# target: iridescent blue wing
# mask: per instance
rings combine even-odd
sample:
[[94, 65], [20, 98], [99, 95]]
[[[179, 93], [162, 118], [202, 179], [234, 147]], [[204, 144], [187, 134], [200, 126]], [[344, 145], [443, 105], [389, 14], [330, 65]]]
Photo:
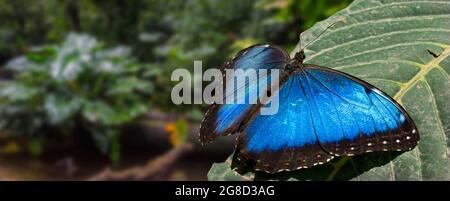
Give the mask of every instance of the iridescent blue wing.
[[331, 69], [308, 65], [304, 68], [295, 71], [280, 89], [280, 104], [278, 114], [270, 116], [255, 115], [242, 130], [237, 147], [238, 158], [256, 160], [255, 169], [272, 173], [285, 170], [292, 170], [311, 167], [328, 161], [335, 156], [344, 155], [351, 155], [374, 151], [386, 151], [390, 150], [397, 151], [409, 150], [415, 146], [419, 139], [416, 127], [409, 116], [397, 103], [384, 93], [367, 83], [349, 75]]
[[316, 134], [321, 145], [326, 151], [335, 155], [352, 155], [375, 151], [401, 151], [410, 150], [417, 145], [419, 138], [417, 129], [413, 121], [404, 109], [394, 100], [383, 92], [371, 85], [361, 80], [341, 72], [327, 68], [307, 64], [307, 68], [303, 71], [310, 90], [311, 98], [310, 102], [314, 103], [312, 110], [315, 116], [318, 121], [315, 121]]
[[[255, 113], [256, 109], [256, 104], [251, 104], [247, 101], [243, 104], [212, 104], [208, 109], [202, 122], [199, 134], [202, 143], [210, 142], [219, 136], [224, 135], [234, 134], [245, 119]], [[225, 69], [241, 69], [243, 70], [252, 69], [258, 70], [261, 69], [278, 69], [283, 70], [289, 61], [290, 59], [288, 54], [280, 48], [272, 45], [262, 44], [264, 45], [256, 45], [245, 49], [239, 52], [235, 58], [230, 61], [226, 62], [221, 72], [225, 75]], [[224, 102], [228, 97], [236, 95], [237, 96], [244, 96], [245, 100], [248, 100], [249, 91], [258, 90], [257, 94], [259, 94], [259, 90], [267, 90], [267, 86], [259, 86], [262, 82], [258, 83], [257, 77], [249, 77], [243, 86], [235, 85], [233, 90], [228, 90], [234, 93], [228, 93], [225, 84], [231, 80], [226, 80], [223, 84]], [[241, 89], [245, 87], [244, 94], [239, 94], [237, 89]], [[270, 73], [267, 77], [261, 78], [270, 81]]]
[[260, 170], [272, 173], [285, 170], [293, 170], [302, 168], [306, 168], [329, 161], [333, 156], [324, 151], [318, 142], [314, 129], [313, 118], [310, 113], [310, 108], [304, 88], [304, 82], [302, 82], [301, 74], [296, 74], [291, 76], [282, 86], [279, 92], [279, 112], [273, 115], [257, 115], [253, 117], [243, 129], [242, 134], [239, 136], [237, 150], [236, 152], [238, 159], [243, 160], [254, 159], [256, 162], [255, 170]]

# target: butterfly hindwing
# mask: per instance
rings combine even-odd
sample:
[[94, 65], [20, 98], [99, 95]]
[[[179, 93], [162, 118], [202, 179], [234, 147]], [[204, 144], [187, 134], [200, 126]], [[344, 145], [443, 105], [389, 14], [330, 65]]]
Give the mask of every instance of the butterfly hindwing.
[[286, 170], [292, 170], [309, 167], [326, 162], [335, 156], [344, 155], [351, 155], [374, 151], [400, 151], [409, 150], [417, 145], [419, 138], [417, 129], [409, 116], [400, 105], [388, 96], [368, 83], [341, 72], [326, 68], [310, 65], [306, 65], [305, 67], [294, 71], [280, 89], [280, 104], [278, 113], [271, 116], [265, 116], [257, 115], [250, 120], [242, 131], [238, 145], [238, 157], [257, 160], [256, 168], [271, 173]]
[[[256, 110], [256, 104], [251, 104], [247, 101], [244, 104], [212, 104], [208, 109], [202, 122], [200, 130], [200, 140], [204, 143], [212, 141], [218, 136], [232, 134], [236, 132], [244, 119], [253, 114]], [[222, 70], [223, 75], [226, 75], [226, 69], [240, 69], [244, 70], [252, 69], [256, 70], [265, 69], [278, 69], [282, 70], [289, 61], [290, 59], [288, 54], [280, 48], [273, 46], [264, 44], [262, 45], [256, 45], [240, 51], [235, 58], [225, 63], [225, 64]], [[227, 82], [235, 78], [226, 78], [223, 83], [224, 103], [226, 103], [226, 99], [236, 94], [236, 100], [243, 97], [248, 100], [250, 91], [258, 91], [258, 95], [260, 90], [267, 90], [266, 86], [259, 86], [258, 77], [252, 76], [248, 78], [243, 86], [236, 84], [232, 90], [227, 90]], [[270, 73], [268, 76], [260, 79], [266, 79], [270, 81]], [[243, 93], [238, 93], [238, 91], [243, 91]], [[246, 90], [237, 90], [243, 88]]]

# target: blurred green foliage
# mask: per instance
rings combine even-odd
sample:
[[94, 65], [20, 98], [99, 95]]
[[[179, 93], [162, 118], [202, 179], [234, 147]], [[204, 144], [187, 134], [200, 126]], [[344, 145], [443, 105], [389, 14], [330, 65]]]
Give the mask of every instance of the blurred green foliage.
[[[251, 0], [245, 1], [199, 0], [177, 1], [153, 0], [111, 0], [107, 1], [97, 0], [41, 0], [32, 2], [25, 0], [0, 0], [0, 63], [4, 63], [13, 56], [25, 53], [31, 47], [45, 43], [62, 41], [68, 33], [73, 31], [87, 33], [101, 39], [109, 46], [120, 45], [126, 45], [131, 47], [132, 53], [139, 61], [152, 63], [164, 70], [164, 77], [158, 80], [159, 91], [168, 92], [173, 84], [168, 78], [173, 69], [181, 67], [191, 69], [193, 60], [202, 60], [205, 67], [217, 67], [239, 50], [256, 43], [268, 42], [282, 46], [290, 50], [297, 43], [299, 33], [316, 22], [326, 18], [336, 11], [346, 6], [351, 0]], [[167, 93], [159, 93], [161, 97], [156, 100], [163, 108], [170, 109]]]
[[[228, 58], [243, 48], [257, 43], [268, 42], [292, 50], [298, 41], [298, 34], [318, 21], [324, 19], [348, 4], [351, 0], [229, 0], [197, 0], [177, 1], [155, 0], [43, 0], [36, 1], [21, 0], [0, 0], [0, 80], [5, 79], [0, 86], [1, 127], [8, 129], [12, 134], [29, 136], [33, 139], [29, 149], [37, 153], [41, 151], [44, 141], [42, 135], [52, 132], [64, 135], [72, 135], [76, 132], [89, 132], [98, 144], [101, 150], [110, 154], [112, 158], [118, 159], [120, 149], [118, 127], [130, 121], [147, 110], [150, 104], [164, 111], [187, 114], [187, 118], [201, 120], [203, 105], [186, 105], [174, 107], [170, 100], [170, 90], [175, 83], [169, 80], [172, 70], [176, 68], [185, 68], [193, 70], [193, 60], [202, 60], [204, 69], [219, 66]], [[84, 35], [69, 34], [73, 32], [88, 34]], [[93, 38], [101, 39], [102, 43]]]
[[282, 23], [288, 23], [297, 20], [297, 23], [301, 23], [301, 29], [305, 30], [313, 26], [316, 22], [327, 18], [336, 12], [346, 7], [351, 1], [349, 0], [334, 1], [332, 0], [294, 0], [276, 1], [268, 0], [265, 6], [266, 8], [271, 7], [275, 7], [279, 8], [275, 14], [274, 19]]
[[130, 54], [130, 49], [123, 47], [105, 49], [103, 44], [95, 39], [86, 35], [69, 34], [66, 40], [61, 45], [50, 45], [34, 48], [24, 56], [13, 59], [6, 65], [6, 69], [14, 74], [15, 79], [0, 81], [0, 128], [3, 128], [13, 135], [26, 136], [37, 140], [30, 140], [30, 149], [32, 153], [40, 153], [42, 148], [38, 145], [43, 136], [53, 134], [71, 136], [82, 130], [90, 134], [102, 152], [109, 153], [112, 159], [117, 160], [119, 156], [119, 127], [131, 121], [148, 110], [150, 94], [154, 92], [152, 82], [158, 71], [149, 66], [137, 63]]

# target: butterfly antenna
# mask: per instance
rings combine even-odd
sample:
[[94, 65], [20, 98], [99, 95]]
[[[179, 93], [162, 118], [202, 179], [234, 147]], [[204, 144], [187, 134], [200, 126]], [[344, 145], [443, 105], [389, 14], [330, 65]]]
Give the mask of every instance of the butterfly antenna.
[[[338, 20], [332, 23], [325, 28], [316, 38], [308, 43], [302, 48], [301, 49], [300, 51], [302, 51], [312, 43], [314, 42], [323, 34], [330, 28], [334, 26], [337, 22], [339, 22], [345, 20], [341, 18], [341, 19]], [[300, 46], [301, 44], [301, 33], [300, 35]]]

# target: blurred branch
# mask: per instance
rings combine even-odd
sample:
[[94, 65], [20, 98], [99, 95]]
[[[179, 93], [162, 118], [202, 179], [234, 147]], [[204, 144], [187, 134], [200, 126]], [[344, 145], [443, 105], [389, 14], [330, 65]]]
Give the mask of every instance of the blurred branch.
[[[152, 130], [151, 135], [145, 136], [146, 142], [155, 146], [161, 145], [161, 141], [165, 142], [169, 141], [169, 136], [164, 129], [165, 124], [168, 122], [174, 121], [181, 116], [180, 115], [174, 114], [168, 114], [163, 112], [156, 109], [152, 109], [151, 111], [143, 115], [136, 123], [141, 126], [147, 130]], [[183, 116], [188, 122], [189, 133], [188, 140], [195, 148], [193, 152], [204, 152], [212, 153], [220, 155], [227, 155], [233, 151], [236, 140], [236, 135], [227, 136], [222, 138], [217, 139], [214, 143], [214, 146], [203, 146], [199, 143], [198, 139], [198, 134], [200, 126], [200, 123], [186, 116]], [[125, 132], [129, 133], [137, 133], [137, 131], [131, 130]], [[129, 139], [128, 136], [124, 135], [124, 139]]]
[[183, 155], [188, 152], [192, 150], [193, 146], [187, 143], [172, 149], [161, 156], [157, 157], [159, 158], [149, 160], [144, 166], [140, 166], [128, 168], [124, 170], [116, 171], [112, 170], [108, 167], [96, 174], [87, 179], [91, 181], [108, 180], [129, 180], [127, 179], [136, 180], [142, 180], [151, 178], [160, 173], [167, 170], [171, 166]]

